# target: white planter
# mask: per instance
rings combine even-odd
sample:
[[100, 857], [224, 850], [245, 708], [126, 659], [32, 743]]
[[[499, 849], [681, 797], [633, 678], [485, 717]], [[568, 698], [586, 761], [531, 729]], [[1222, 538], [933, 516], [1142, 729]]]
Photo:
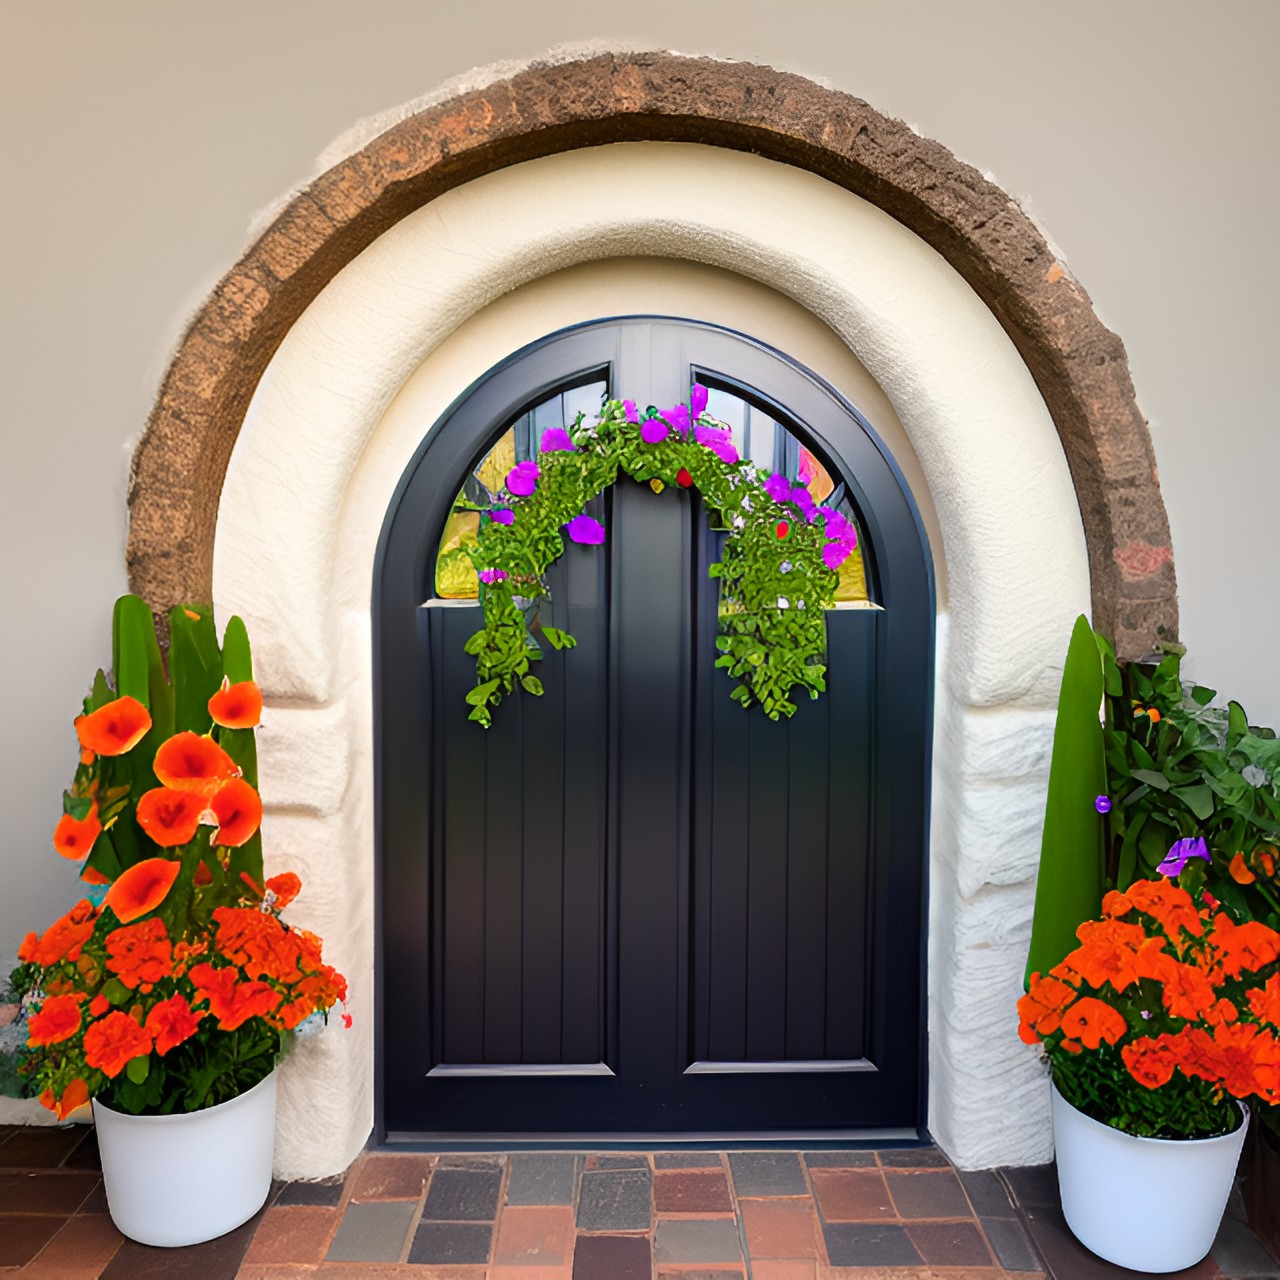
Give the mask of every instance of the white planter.
[[158, 1116], [136, 1116], [113, 1111], [95, 1099], [92, 1103], [110, 1217], [123, 1234], [143, 1244], [171, 1247], [195, 1244], [220, 1236], [246, 1222], [265, 1202], [271, 1183], [276, 1115], [276, 1075], [274, 1071], [255, 1087], [231, 1100], [199, 1112]]
[[1103, 1259], [1141, 1272], [1162, 1273], [1188, 1268], [1208, 1255], [1227, 1204], [1249, 1121], [1249, 1111], [1241, 1104], [1242, 1124], [1232, 1133], [1208, 1139], [1174, 1140], [1130, 1136], [1090, 1118], [1065, 1101], [1054, 1086], [1052, 1093], [1052, 1115], [1062, 1209], [1069, 1227], [1082, 1244]]

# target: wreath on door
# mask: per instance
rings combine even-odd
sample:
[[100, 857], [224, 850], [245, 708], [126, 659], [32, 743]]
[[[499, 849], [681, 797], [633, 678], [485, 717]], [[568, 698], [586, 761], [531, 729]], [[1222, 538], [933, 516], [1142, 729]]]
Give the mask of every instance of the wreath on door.
[[697, 489], [717, 526], [728, 532], [721, 560], [708, 569], [721, 583], [717, 665], [739, 681], [731, 695], [746, 708], [757, 703], [772, 720], [795, 713], [792, 691], [798, 687], [814, 699], [825, 690], [825, 611], [834, 603], [840, 567], [858, 545], [855, 527], [838, 511], [815, 503], [807, 487], [779, 473], [766, 474], [738, 456], [729, 427], [707, 413], [707, 388], [694, 384], [689, 403], [640, 413], [632, 400], [608, 400], [593, 423], [580, 413], [572, 426], [548, 428], [541, 437], [539, 459], [519, 462], [508, 472], [502, 492], [481, 516], [477, 540], [468, 550], [480, 581], [485, 626], [468, 639], [465, 651], [477, 659], [477, 683], [467, 695], [471, 719], [488, 728], [502, 696], [517, 689], [539, 697], [544, 690], [530, 663], [541, 656], [538, 635], [557, 650], [575, 646], [571, 634], [539, 620], [539, 605], [551, 596], [544, 575], [570, 542], [603, 544], [606, 529], [584, 510], [589, 501], [625, 474], [659, 492], [668, 485]]

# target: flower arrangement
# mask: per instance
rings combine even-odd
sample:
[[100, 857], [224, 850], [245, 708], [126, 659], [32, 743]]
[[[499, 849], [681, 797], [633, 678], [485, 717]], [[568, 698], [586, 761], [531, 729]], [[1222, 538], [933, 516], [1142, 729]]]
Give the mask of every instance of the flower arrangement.
[[1076, 932], [1080, 945], [1046, 974], [1033, 973], [1027, 994], [1018, 1001], [1021, 1039], [1028, 1044], [1042, 1043], [1058, 1090], [1068, 1103], [1095, 1119], [1137, 1137], [1200, 1138], [1232, 1131], [1241, 1121], [1231, 1097], [1274, 1106], [1280, 1099], [1280, 933], [1256, 920], [1237, 924], [1209, 893], [1194, 894], [1166, 880], [1138, 880], [1123, 891], [1107, 892], [1099, 919], [1083, 923]]
[[[588, 424], [580, 413], [571, 428], [550, 428], [542, 435], [539, 461], [519, 461], [507, 474], [502, 492], [482, 515], [477, 540], [468, 550], [481, 582], [485, 627], [469, 638], [465, 650], [477, 660], [477, 685], [467, 694], [471, 719], [488, 728], [501, 697], [518, 687], [535, 696], [542, 693], [542, 683], [530, 671], [529, 616], [549, 593], [543, 574], [570, 542], [603, 544], [605, 527], [585, 511], [587, 503], [625, 473], [661, 492], [664, 487], [697, 488], [727, 538], [722, 559], [708, 571], [723, 584], [718, 664], [740, 682], [732, 694], [745, 707], [757, 702], [772, 719], [795, 713], [791, 692], [799, 686], [815, 699], [824, 688], [825, 610], [833, 604], [839, 568], [858, 545], [856, 529], [839, 511], [815, 503], [807, 487], [778, 474], [765, 475], [739, 458], [729, 428], [707, 413], [707, 389], [695, 383], [689, 403], [639, 412], [633, 400], [608, 400], [596, 421]], [[556, 650], [574, 647], [574, 637], [560, 629], [540, 623], [537, 630]]]
[[302, 886], [293, 872], [263, 879], [254, 733], [263, 709], [244, 626], [233, 617], [219, 646], [210, 610], [182, 606], [169, 614], [171, 644], [166, 672], [147, 604], [128, 595], [116, 604], [113, 651], [114, 689], [100, 670], [75, 726], [81, 756], [52, 839], [57, 853], [80, 864], [87, 895], [42, 933], [29, 933], [10, 981], [26, 1013], [27, 1043], [19, 1068], [29, 1090], [62, 1119], [95, 1095], [116, 1110], [143, 1115], [196, 1111], [239, 1095], [270, 1074], [289, 1034], [346, 998], [346, 980], [322, 959], [320, 939], [280, 918]]

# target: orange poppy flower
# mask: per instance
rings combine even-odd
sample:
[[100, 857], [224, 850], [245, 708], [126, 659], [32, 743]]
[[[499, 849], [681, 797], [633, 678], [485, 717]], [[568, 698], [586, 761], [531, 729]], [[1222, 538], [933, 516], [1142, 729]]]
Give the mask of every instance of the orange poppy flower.
[[75, 1111], [87, 1104], [89, 1100], [89, 1094], [86, 1082], [82, 1079], [77, 1077], [68, 1084], [61, 1097], [51, 1109], [55, 1110], [59, 1120], [65, 1120]]
[[84, 1036], [84, 1056], [87, 1065], [100, 1070], [111, 1079], [117, 1076], [130, 1060], [151, 1052], [152, 1036], [125, 1012], [117, 1009], [89, 1027]]
[[71, 995], [55, 995], [44, 998], [38, 1011], [31, 1014], [28, 1020], [28, 1046], [53, 1045], [69, 1039], [77, 1033], [82, 1023], [78, 997]]
[[1237, 852], [1230, 861], [1229, 872], [1233, 880], [1243, 885], [1253, 883], [1257, 878], [1246, 866], [1243, 852]]
[[124, 871], [114, 882], [104, 898], [104, 906], [110, 906], [122, 924], [128, 924], [154, 909], [164, 900], [180, 870], [180, 862], [164, 858], [151, 858], [138, 863]]
[[64, 813], [57, 825], [53, 837], [54, 847], [61, 856], [74, 860], [80, 860], [88, 854], [102, 829], [95, 801], [84, 819], [78, 820], [68, 813]]
[[235, 778], [225, 784], [214, 794], [210, 806], [217, 818], [218, 827], [211, 840], [213, 846], [241, 847], [258, 830], [262, 816], [262, 803], [256, 790], [242, 778]]
[[1175, 1056], [1163, 1039], [1144, 1038], [1122, 1046], [1121, 1053], [1125, 1065], [1133, 1079], [1148, 1089], [1158, 1088], [1168, 1083], [1177, 1064]]
[[167, 848], [184, 844], [195, 838], [205, 806], [205, 798], [196, 792], [171, 789], [166, 786], [152, 789], [143, 794], [137, 802], [136, 815], [139, 824], [155, 843]]
[[111, 883], [111, 878], [86, 863], [80, 871], [80, 879], [85, 883], [91, 885], [105, 885]]
[[71, 910], [49, 927], [41, 937], [30, 932], [19, 949], [19, 959], [24, 962], [33, 962], [46, 968], [65, 960], [74, 962], [80, 959], [82, 948], [93, 932], [98, 913], [88, 900], [84, 899], [77, 903]]
[[131, 750], [145, 735], [151, 726], [152, 720], [147, 708], [132, 696], [124, 695], [93, 712], [76, 718], [74, 723], [78, 739], [83, 749], [105, 756], [118, 756]]
[[176, 790], [193, 792], [208, 797], [215, 792], [228, 780], [239, 775], [240, 770], [233, 760], [211, 738], [188, 731], [174, 735], [162, 744], [155, 757], [154, 768], [157, 778], [166, 786]]
[[191, 1037], [198, 1028], [199, 1021], [203, 1014], [193, 1012], [183, 995], [176, 994], [171, 997], [154, 1005], [145, 1021], [145, 1029], [154, 1037], [156, 1050], [161, 1056]]
[[134, 991], [141, 985], [153, 984], [172, 974], [172, 954], [170, 942], [163, 921], [154, 918], [118, 928], [106, 936], [105, 943], [109, 957], [105, 967], [115, 974], [126, 987]]
[[1052, 976], [1045, 977], [1035, 974], [1031, 980], [1028, 993], [1019, 999], [1017, 1006], [1020, 1018], [1019, 1036], [1025, 1043], [1034, 1044], [1060, 1027], [1062, 1011], [1076, 998], [1077, 993], [1074, 988]]
[[221, 726], [234, 729], [252, 729], [260, 724], [263, 701], [259, 686], [252, 680], [230, 684], [225, 677], [222, 686], [210, 699], [208, 705], [209, 712], [214, 722]]
[[1219, 913], [1214, 919], [1213, 945], [1224, 973], [1233, 978], [1246, 969], [1252, 971], [1280, 957], [1280, 934], [1258, 921], [1250, 921], [1238, 926], [1226, 915]]
[[1114, 1045], [1127, 1031], [1128, 1025], [1123, 1016], [1108, 1004], [1092, 997], [1082, 997], [1062, 1014], [1062, 1029], [1065, 1035], [1091, 1049], [1097, 1049], [1103, 1040]]
[[266, 882], [266, 889], [275, 896], [275, 907], [281, 911], [296, 898], [301, 889], [301, 880], [294, 872], [287, 872], [270, 878]]

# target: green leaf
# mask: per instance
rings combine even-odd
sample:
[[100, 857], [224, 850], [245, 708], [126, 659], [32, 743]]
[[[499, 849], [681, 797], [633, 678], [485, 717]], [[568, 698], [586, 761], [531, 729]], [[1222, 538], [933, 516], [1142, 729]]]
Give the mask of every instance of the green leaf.
[[481, 630], [469, 637], [464, 646], [464, 651], [469, 655], [474, 656], [482, 652], [486, 645], [488, 634], [488, 630]]
[[239, 616], [233, 616], [229, 620], [224, 631], [222, 646], [222, 667], [225, 678], [232, 684], [253, 680], [253, 671], [251, 649], [245, 624]]
[[1201, 821], [1207, 821], [1212, 817], [1214, 810], [1213, 793], [1208, 785], [1200, 784], [1173, 788], [1171, 793], [1181, 799]]
[[498, 688], [499, 680], [494, 679], [476, 686], [465, 695], [466, 702], [473, 705], [482, 705], [488, 702], [491, 696]]
[[133, 992], [122, 982], [117, 978], [113, 977], [106, 982], [101, 989], [101, 993], [112, 1005], [121, 1006], [129, 1002], [133, 997]]
[[541, 682], [537, 677], [530, 675], [521, 676], [520, 682], [525, 691], [535, 696], [541, 696], [543, 693], [543, 686]]
[[125, 1069], [128, 1079], [135, 1084], [141, 1085], [148, 1077], [150, 1065], [150, 1055], [146, 1054], [129, 1060]]
[[113, 663], [117, 692], [121, 696], [132, 696], [144, 705], [149, 705], [150, 696], [148, 647], [156, 647], [153, 618], [149, 606], [136, 595], [124, 595], [116, 601], [113, 616]]
[[1163, 773], [1149, 768], [1132, 769], [1132, 777], [1157, 790], [1164, 792], [1170, 790], [1170, 783]]

